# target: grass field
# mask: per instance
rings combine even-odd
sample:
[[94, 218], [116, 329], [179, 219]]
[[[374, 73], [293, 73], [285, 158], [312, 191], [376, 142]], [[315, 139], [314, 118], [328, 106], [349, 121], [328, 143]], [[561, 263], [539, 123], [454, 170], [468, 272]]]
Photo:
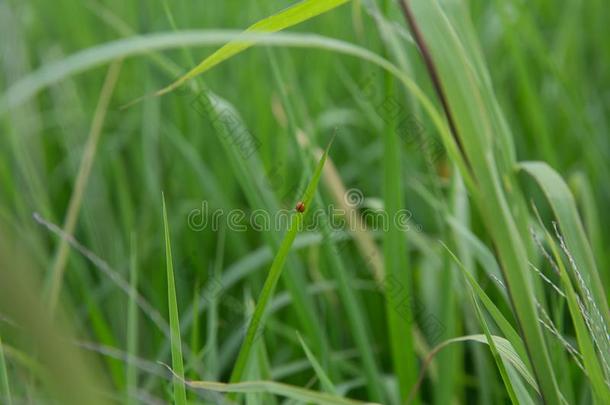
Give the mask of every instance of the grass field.
[[610, 404], [610, 249], [610, 78], [609, 9], [602, 0], [469, 0], [259, 0], [255, 1], [121, 0], [0, 0], [0, 404], [366, 404]]

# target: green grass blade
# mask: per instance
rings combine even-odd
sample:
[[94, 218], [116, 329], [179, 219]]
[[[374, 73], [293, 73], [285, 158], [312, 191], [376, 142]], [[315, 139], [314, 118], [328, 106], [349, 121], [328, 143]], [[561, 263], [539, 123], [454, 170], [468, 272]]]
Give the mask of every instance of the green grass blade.
[[[498, 369], [500, 373], [510, 399], [513, 404], [517, 405], [520, 403], [517, 399], [513, 385], [509, 377], [505, 366], [500, 357], [499, 351], [492, 336], [491, 332], [477, 299], [474, 289], [471, 285], [470, 288], [470, 297], [479, 323], [483, 329], [486, 340]], [[443, 245], [457, 264], [461, 269], [463, 274], [469, 273], [462, 263], [447, 246]]]
[[[493, 335], [495, 336], [490, 336], [492, 339], [497, 349], [498, 354], [512, 366], [513, 366], [528, 384], [533, 388], [537, 390], [536, 380], [525, 365], [523, 359], [519, 356], [510, 342], [506, 339], [502, 337]], [[475, 336], [470, 336], [468, 340], [476, 341], [482, 343], [489, 344], [486, 335], [473, 335]]]
[[[597, 190], [593, 189], [590, 178], [583, 171], [578, 171], [569, 177], [568, 181], [576, 199], [578, 207], [582, 213], [583, 223], [586, 230], [588, 239], [594, 254], [596, 263], [599, 269], [607, 268], [607, 258], [604, 253], [604, 233], [602, 229], [604, 223], [600, 215], [601, 211], [596, 201]], [[603, 285], [610, 285], [610, 272], [605, 272], [601, 271], [599, 275], [602, 279]]]
[[[314, 199], [314, 205], [316, 212], [322, 214], [317, 217], [323, 239], [321, 246], [321, 253], [325, 259], [329, 277], [336, 281], [339, 297], [342, 302], [351, 335], [361, 358], [363, 372], [366, 382], [368, 399], [381, 402], [385, 393], [379, 382], [382, 376], [373, 351], [373, 342], [370, 331], [372, 326], [363, 315], [365, 311], [362, 298], [353, 288], [352, 277], [336, 245], [336, 241], [332, 236], [335, 230], [331, 224], [330, 216], [325, 213], [325, 204], [321, 195], [317, 195]], [[310, 144], [306, 137], [301, 135], [299, 128], [302, 121], [308, 122], [307, 114], [303, 113], [306, 109], [298, 99], [291, 99], [286, 92], [285, 81], [280, 72], [273, 52], [269, 52], [278, 86], [282, 89], [282, 101], [288, 117], [288, 131], [296, 134], [294, 145], [298, 150], [303, 166], [307, 168], [305, 178], [309, 177], [313, 171], [311, 155], [318, 159], [323, 155], [322, 150]], [[328, 182], [330, 174], [334, 169], [330, 160], [323, 171], [323, 177], [328, 188], [333, 194], [340, 194], [334, 200], [342, 202], [346, 191], [332, 186]], [[333, 363], [323, 354], [317, 355], [322, 361], [327, 374], [336, 378], [337, 374]], [[293, 71], [293, 76], [287, 80], [295, 80], [299, 73]], [[381, 272], [381, 266], [376, 268]]]
[[[133, 56], [150, 54], [166, 70], [173, 70], [174, 65], [154, 52], [186, 46], [214, 45], [239, 38], [241, 35], [233, 31], [184, 31], [172, 33], [151, 34], [122, 39], [86, 49], [54, 63], [50, 63], [13, 84], [0, 97], [0, 115], [23, 104], [44, 89], [66, 78], [88, 70], [117, 59]], [[258, 44], [272, 46], [297, 47], [329, 50], [341, 54], [350, 55], [378, 66], [391, 73], [406, 87], [421, 104], [445, 143], [447, 152], [463, 171], [464, 180], [470, 187], [474, 186], [472, 176], [465, 169], [465, 164], [449, 132], [447, 125], [432, 102], [412, 78], [394, 65], [371, 51], [340, 40], [310, 34], [276, 33], [271, 36], [263, 34], [251, 34]]]
[[522, 197], [515, 184], [514, 174], [510, 165], [510, 146], [503, 145], [509, 136], [497, 124], [502, 121], [492, 104], [485, 103], [490, 90], [481, 76], [473, 67], [471, 56], [466, 52], [463, 40], [437, 1], [420, 1], [416, 2], [401, 0], [404, 7], [408, 9], [413, 6], [416, 23], [422, 35], [427, 56], [431, 57], [451, 117], [456, 121], [454, 134], [462, 146], [461, 151], [470, 167], [460, 169], [464, 177], [472, 173], [476, 180], [476, 186], [467, 182], [469, 190], [477, 205], [487, 229], [495, 244], [508, 291], [543, 399], [546, 403], [559, 403], [561, 395], [544, 336], [538, 321], [536, 308], [535, 281], [529, 273], [527, 258], [530, 244], [527, 233], [520, 201]]
[[[268, 351], [264, 341], [262, 340], [257, 343], [256, 351], [257, 375], [254, 379], [269, 380], [273, 379], [272, 378], [271, 373], [271, 368]], [[271, 394], [261, 394], [257, 396], [261, 399], [257, 404], [259, 403], [271, 405], [277, 405], [277, 401], [275, 397]]]
[[[546, 239], [554, 256], [564, 292], [568, 303], [568, 307], [574, 327], [575, 332], [583, 363], [588, 376], [591, 382], [594, 395], [599, 403], [610, 403], [610, 389], [604, 380], [604, 375], [602, 367], [598, 359], [594, 344], [595, 338], [592, 332], [588, 328], [580, 308], [578, 297], [571, 280], [562, 260], [560, 250], [548, 231], [545, 230]], [[603, 350], [600, 350], [600, 356], [604, 355]], [[595, 322], [592, 318], [589, 322]]]
[[593, 295], [594, 299], [606, 325], [610, 325], [610, 317], [607, 300], [594, 257], [579, 216], [575, 201], [567, 185], [560, 175], [547, 164], [542, 162], [522, 162], [519, 167], [533, 177], [542, 189], [552, 208], [564, 236], [567, 248], [572, 254], [577, 268], [583, 277], [587, 288]]
[[326, 393], [321, 393], [314, 391], [281, 383], [270, 381], [252, 381], [237, 383], [230, 383], [228, 384], [216, 382], [194, 381], [188, 381], [186, 382], [190, 387], [219, 392], [238, 393], [256, 393], [265, 392], [296, 400], [302, 403], [325, 405], [375, 405], [375, 403], [365, 402], [343, 398]]
[[305, 212], [301, 213], [295, 212], [291, 219], [290, 227], [285, 236], [273, 261], [249, 324], [244, 341], [242, 345], [230, 378], [230, 382], [239, 382], [242, 378], [249, 360], [256, 336], [264, 324], [264, 315], [270, 299], [281, 275], [284, 264], [299, 230], [302, 226], [305, 214], [310, 206], [320, 178], [324, 164], [328, 155], [330, 144], [319, 161], [312, 178], [307, 187], [301, 200], [305, 206]]
[[[565, 288], [569, 308], [575, 328], [578, 342], [581, 349], [586, 368], [593, 386], [595, 394], [600, 400], [608, 401], [610, 389], [604, 380], [604, 371], [597, 358], [593, 342], [597, 343], [600, 360], [607, 373], [609, 372], [610, 356], [610, 341], [608, 337], [608, 331], [609, 319], [607, 301], [602, 282], [573, 197], [566, 183], [550, 166], [541, 162], [525, 162], [520, 164], [520, 168], [534, 178], [543, 191], [555, 215], [562, 233], [562, 246], [569, 257], [570, 265], [572, 269], [574, 284], [568, 274], [561, 273], [562, 284]], [[578, 295], [582, 296], [582, 301], [587, 312], [588, 330], [576, 300]]]
[[[231, 135], [237, 133], [246, 133], [247, 128], [236, 113], [232, 105], [223, 99], [210, 92], [204, 95], [212, 101], [213, 109], [210, 113], [210, 119], [216, 116], [225, 117], [229, 115], [234, 120], [217, 120], [226, 125], [214, 125], [218, 135], [224, 147], [229, 161], [239, 184], [243, 190], [250, 206], [268, 210], [272, 212], [278, 211], [281, 206], [273, 192], [260, 181], [260, 176], [256, 175], [265, 170], [258, 153], [253, 153], [248, 159], [244, 159], [240, 148], [235, 142], [231, 142]], [[292, 253], [287, 259], [288, 270], [284, 274], [282, 281], [293, 297], [293, 308], [304, 333], [311, 337], [316, 336], [311, 342], [312, 347], [321, 358], [327, 358], [330, 345], [323, 331], [318, 327], [320, 316], [311, 297], [304, 292], [302, 286], [306, 284], [305, 269], [301, 262]], [[263, 232], [263, 237], [266, 243], [273, 252], [278, 251], [285, 233], [282, 229], [273, 229], [272, 232]], [[229, 130], [227, 124], [237, 122], [239, 130], [233, 131]]]
[[[398, 313], [395, 292], [388, 287], [386, 293], [386, 314], [388, 321], [388, 333], [392, 354], [393, 364], [400, 389], [400, 396], [403, 402], [408, 394], [408, 390], [415, 382], [417, 374], [417, 358], [414, 351], [412, 328], [412, 323], [404, 319], [413, 319], [413, 315], [410, 307], [400, 308], [406, 312]], [[404, 186], [401, 167], [401, 152], [394, 120], [390, 119], [384, 131], [384, 179], [383, 184], [384, 208], [389, 218], [397, 218], [404, 209]], [[412, 270], [409, 265], [405, 232], [393, 223], [388, 228], [384, 236], [383, 249], [384, 253], [385, 275], [390, 281], [389, 285], [394, 288], [394, 282], [399, 283], [405, 295], [409, 297], [413, 296]], [[393, 91], [393, 82], [387, 74], [386, 97], [391, 99]]]
[[[138, 312], [136, 297], [137, 297], [138, 275], [136, 241], [135, 234], [133, 234], [131, 240], [130, 271], [130, 291], [128, 303], [127, 322], [127, 353], [132, 358], [137, 358], [138, 352]], [[137, 404], [134, 396], [137, 391], [137, 371], [133, 362], [128, 362], [126, 373], [126, 391], [128, 404]]]
[[169, 313], [171, 341], [172, 367], [178, 377], [174, 379], [174, 402], [178, 405], [186, 405], [186, 392], [184, 382], [184, 371], [181, 336], [179, 318], [175, 284], [171, 248], [169, 227], [166, 207], [165, 198], [163, 195], [163, 217], [165, 241], [167, 280]]
[[0, 335], [0, 397], [6, 400], [7, 405], [12, 405], [12, 399], [9, 381], [8, 378], [8, 371], [5, 358], [4, 351], [4, 347], [2, 343], [2, 339]]
[[[328, 261], [332, 277], [338, 283], [338, 291], [345, 308], [345, 315], [350, 326], [350, 330], [362, 360], [362, 366], [370, 399], [376, 401], [383, 402], [384, 391], [379, 383], [381, 379], [381, 374], [372, 349], [373, 345], [370, 331], [371, 325], [363, 315], [364, 310], [359, 298], [353, 288], [352, 280], [337, 248], [331, 237], [332, 231], [329, 218], [323, 214], [319, 217], [322, 227], [323, 240], [322, 249]], [[318, 195], [316, 203], [318, 208], [323, 207], [322, 200]]]
[[[464, 277], [477, 296], [501, 331], [515, 348], [521, 358], [527, 359], [527, 353], [521, 338], [518, 333], [494, 303], [492, 299], [488, 296], [470, 272], [466, 271], [462, 266], [458, 266]], [[447, 250], [449, 249], [445, 246]]]
[[303, 339], [301, 335], [297, 331], [297, 336], [302, 347], [317, 376], [320, 381], [322, 388], [327, 392], [331, 394], [338, 395], [338, 391], [320, 364]]
[[[522, 359], [517, 353], [511, 343], [506, 339], [502, 337], [494, 335], [490, 335], [489, 337], [497, 349], [497, 354], [509, 365], [533, 388], [537, 390], [537, 386], [536, 381], [533, 376], [525, 365]], [[414, 390], [419, 388], [423, 380], [423, 374], [427, 369], [434, 357], [442, 350], [450, 345], [457, 343], [470, 341], [489, 345], [489, 341], [487, 336], [483, 334], [476, 334], [474, 335], [467, 335], [449, 339], [441, 343], [431, 350], [428, 356], [424, 361], [417, 385], [414, 388]], [[527, 403], [534, 403], [530, 399]]]
[[[229, 30], [191, 30], [168, 33], [158, 33], [132, 36], [92, 47], [75, 53], [55, 62], [48, 63], [12, 84], [0, 97], [0, 115], [22, 105], [42, 90], [66, 78], [118, 59], [141, 55], [149, 56], [166, 70], [172, 69], [171, 74], [177, 74], [179, 69], [166, 59], [154, 53], [159, 51], [178, 48], [221, 44], [241, 38], [250, 39], [259, 45], [310, 48], [331, 50], [338, 53], [351, 55], [376, 64], [390, 71], [397, 76], [405, 76], [400, 70], [373, 52], [348, 42], [318, 35], [284, 32], [271, 34], [257, 33], [241, 33]], [[417, 89], [417, 98], [427, 98], [412, 80], [408, 80], [407, 87]], [[434, 108], [428, 99], [427, 108]]]
[[[255, 32], [272, 33], [280, 31], [325, 13], [349, 1], [350, 0], [304, 0], [274, 15], [260, 21], [248, 28], [245, 32]], [[182, 84], [254, 45], [255, 42], [242, 40], [240, 41], [233, 41], [224, 46], [211, 55], [198, 65], [176, 81], [165, 88], [157, 92], [156, 95], [161, 95], [170, 92], [178, 87]]]
[[[404, 319], [415, 319], [410, 306], [404, 306], [399, 314], [396, 301], [395, 291], [390, 291], [396, 282], [401, 286], [401, 293], [409, 297], [413, 297], [413, 270], [409, 262], [406, 237], [404, 231], [392, 223], [385, 232], [383, 243], [384, 271], [391, 287], [385, 288], [386, 314], [388, 325], [388, 337], [391, 349], [393, 367], [398, 381], [399, 393], [401, 401], [405, 401], [408, 395], [410, 387], [414, 386], [417, 376], [417, 357], [415, 353], [412, 329], [412, 323]], [[397, 218], [404, 209], [405, 205], [404, 197], [405, 193], [405, 188], [402, 175], [402, 153], [399, 143], [399, 123], [395, 114], [386, 111], [382, 117], [385, 123], [383, 134], [384, 157], [383, 162], [383, 194], [385, 211], [390, 218]], [[384, 100], [391, 100], [397, 98], [394, 79], [389, 72], [384, 72]], [[385, 0], [384, 5], [385, 14], [389, 14], [389, 1]]]
[[[106, 116], [120, 73], [122, 63], [118, 60], [110, 66], [99, 97], [98, 104], [93, 117], [85, 148], [68, 206], [63, 226], [64, 232], [70, 236], [74, 235], [82, 204], [102, 133]], [[50, 275], [48, 289], [48, 294], [50, 313], [54, 312], [58, 302], [63, 281], [65, 268], [68, 262], [70, 250], [69, 245], [66, 239], [61, 239]]]
[[[471, 290], [471, 296], [473, 304], [474, 305], [478, 320], [482, 327], [489, 347], [495, 362], [500, 373], [507, 392], [510, 399], [513, 404], [517, 405], [520, 403], [517, 398], [513, 384], [509, 376], [505, 365], [501, 359], [498, 348], [485, 319], [479, 304], [476, 299], [474, 292]], [[527, 370], [524, 365], [522, 369]], [[535, 383], [533, 379], [530, 382]], [[513, 354], [517, 355], [514, 351]]]

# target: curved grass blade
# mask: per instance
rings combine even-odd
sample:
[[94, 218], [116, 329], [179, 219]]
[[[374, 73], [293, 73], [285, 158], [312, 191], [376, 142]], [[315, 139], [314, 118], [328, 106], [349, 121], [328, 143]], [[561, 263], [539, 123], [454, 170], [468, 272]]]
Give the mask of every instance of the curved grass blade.
[[430, 75], [436, 78], [439, 96], [446, 99], [446, 108], [455, 121], [453, 128], [456, 140], [462, 147], [460, 151], [470, 166], [459, 168], [465, 179], [472, 173], [476, 181], [476, 186], [465, 181], [498, 251], [498, 257], [512, 304], [532, 366], [532, 370], [538, 382], [543, 399], [546, 403], [559, 403], [561, 395], [545, 339], [538, 321], [535, 300], [534, 284], [529, 273], [527, 259], [530, 245], [525, 224], [526, 218], [521, 209], [523, 196], [514, 185], [515, 178], [508, 155], [497, 151], [504, 149], [508, 136], [493, 136], [503, 130], [497, 125], [500, 120], [499, 111], [491, 110], [487, 102], [489, 90], [480, 72], [473, 68], [470, 57], [465, 50], [464, 38], [457, 31], [438, 1], [401, 1], [406, 17], [419, 35], [420, 48], [427, 57]]
[[[526, 359], [527, 364], [527, 353], [521, 337], [494, 303], [493, 301], [485, 292], [470, 272], [466, 271], [458, 262], [458, 267], [462, 272], [466, 281], [467, 281], [495, 322], [498, 327], [511, 343], [521, 358]], [[445, 249], [447, 249], [452, 256], [454, 255], [448, 248], [448, 247], [441, 242]]]
[[[44, 89], [66, 78], [118, 59], [133, 56], [150, 54], [157, 51], [187, 46], [213, 45], [233, 40], [245, 36], [234, 31], [208, 30], [204, 31], [186, 31], [171, 33], [150, 34], [123, 39], [85, 49], [57, 62], [48, 64], [10, 86], [6, 92], [0, 96], [0, 115], [21, 105]], [[471, 190], [474, 186], [474, 181], [470, 173], [465, 170], [465, 164], [443, 118], [431, 100], [418, 85], [415, 80], [389, 61], [366, 49], [344, 41], [312, 34], [280, 33], [271, 34], [251, 33], [246, 36], [255, 39], [257, 44], [271, 46], [278, 46], [329, 50], [339, 54], [350, 55], [378, 66], [394, 75], [421, 104], [439, 133], [452, 160], [460, 167], [464, 180]]]
[[[602, 364], [608, 365], [610, 354], [607, 327], [604, 318], [606, 306], [605, 296], [594, 259], [572, 195], [566, 183], [550, 166], [542, 162], [522, 162], [520, 167], [536, 180], [546, 196], [557, 219], [563, 235], [558, 235], [569, 261], [577, 282], [575, 286], [562, 261], [560, 250], [549, 233], [545, 228], [545, 236], [554, 255], [576, 335], [577, 340], [588, 376], [591, 381], [594, 394], [601, 403], [610, 402], [610, 389], [604, 379]], [[599, 350], [599, 361], [597, 357], [594, 343], [597, 343]], [[584, 297], [581, 301], [577, 291]], [[585, 302], [582, 309], [580, 302]], [[602, 296], [596, 296], [596, 292]]]
[[[245, 32], [256, 32], [271, 33], [280, 31], [325, 13], [349, 1], [350, 0], [304, 0], [274, 15], [261, 20], [248, 28]], [[187, 81], [201, 74], [224, 61], [249, 48], [256, 43], [251, 40], [233, 40], [205, 59], [198, 65], [187, 73], [171, 84], [155, 93], [156, 97], [172, 91]]]
[[297, 336], [301, 345], [319, 380], [322, 386], [325, 391], [331, 394], [338, 395], [338, 391], [320, 364], [303, 339], [301, 335], [297, 331]]
[[[579, 305], [580, 301], [567, 271], [562, 260], [560, 250], [549, 232], [545, 228], [545, 235], [556, 262], [571, 317], [586, 373], [591, 382], [593, 393], [598, 403], [610, 403], [610, 388], [604, 380], [604, 373], [596, 355], [594, 343], [595, 339], [593, 332], [589, 333], [582, 309]], [[600, 350], [600, 356], [604, 355], [603, 350]], [[591, 320], [588, 322], [595, 322]]]
[[573, 257], [577, 269], [583, 276], [587, 288], [591, 292], [606, 325], [610, 325], [610, 314], [607, 301], [597, 267], [581, 221], [578, 212], [573, 196], [567, 185], [560, 175], [544, 162], [520, 162], [519, 167], [533, 177], [539, 185], [547, 198], [556, 217], [565, 239], [566, 244]]
[[178, 405], [186, 405], [186, 392], [184, 382], [184, 369], [182, 353], [181, 338], [180, 328], [175, 285], [173, 267], [169, 229], [165, 199], [163, 194], [163, 215], [165, 242], [168, 295], [168, 303], [169, 311], [171, 344], [172, 362], [173, 369], [179, 378], [174, 379], [174, 402]]
[[[510, 399], [513, 404], [517, 405], [520, 403], [515, 392], [511, 378], [510, 378], [505, 365], [502, 361], [498, 348], [485, 319], [479, 304], [476, 299], [475, 293], [471, 288], [470, 294], [479, 322], [483, 329], [485, 334], [486, 340], [498, 369], [500, 373]], [[526, 371], [525, 366], [522, 364]], [[530, 383], [534, 382], [533, 379]]]
[[[538, 390], [536, 381], [525, 365], [522, 359], [517, 353], [511, 343], [506, 339], [502, 337], [494, 335], [490, 335], [500, 357], [518, 372], [529, 385], [536, 390]], [[470, 341], [485, 344], [489, 344], [487, 337], [483, 334], [476, 334], [451, 338], [441, 343], [432, 349], [423, 363], [418, 382], [413, 390], [418, 389], [422, 382], [424, 375], [435, 356], [442, 350], [452, 344], [457, 343]], [[409, 396], [413, 397], [413, 391]]]
[[325, 152], [319, 161], [312, 178], [305, 191], [302, 201], [305, 207], [305, 212], [295, 212], [291, 219], [290, 227], [284, 238], [276, 255], [273, 261], [249, 324], [244, 341], [237, 358], [230, 380], [232, 383], [240, 381], [246, 369], [254, 343], [258, 333], [264, 325], [264, 318], [265, 312], [281, 274], [285, 262], [298, 232], [302, 227], [303, 221], [308, 208], [311, 205], [331, 144], [329, 144]]
[[233, 393], [258, 393], [265, 392], [296, 400], [302, 403], [325, 405], [373, 405], [376, 403], [365, 402], [339, 397], [326, 393], [322, 393], [306, 389], [272, 381], [252, 381], [237, 383], [224, 383], [200, 381], [185, 381], [189, 387], [196, 388], [218, 392]]
[[[479, 323], [483, 330], [489, 347], [495, 362], [500, 373], [510, 399], [513, 404], [519, 404], [512, 382], [507, 372], [505, 365], [501, 360], [497, 346], [493, 338], [489, 327], [479, 304], [473, 287], [471, 286], [469, 295], [474, 308]], [[463, 273], [469, 273], [462, 263], [446, 245], [443, 245], [448, 252], [461, 269]]]

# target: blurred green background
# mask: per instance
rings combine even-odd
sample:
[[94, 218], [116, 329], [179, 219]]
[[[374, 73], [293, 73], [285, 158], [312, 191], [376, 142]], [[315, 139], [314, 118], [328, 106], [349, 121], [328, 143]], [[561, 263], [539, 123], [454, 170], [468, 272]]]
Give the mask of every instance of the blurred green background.
[[[186, 378], [228, 382], [249, 318], [285, 229], [263, 230], [198, 227], [193, 221], [205, 202], [210, 210], [293, 210], [311, 176], [315, 159], [310, 147], [324, 148], [336, 132], [326, 169], [336, 168], [337, 178], [325, 171], [316, 204], [340, 204], [345, 190], [356, 189], [363, 198], [360, 213], [387, 205], [388, 186], [399, 183], [397, 200], [410, 214], [409, 227], [397, 252], [407, 251], [409, 306], [419, 319], [410, 323], [418, 375], [432, 347], [452, 337], [483, 333], [458, 268], [438, 240], [460, 251], [459, 234], [445, 222], [448, 209], [493, 257], [497, 250], [482, 217], [469, 203], [459, 170], [444, 149], [436, 127], [411, 93], [370, 62], [328, 50], [262, 46], [250, 49], [211, 69], [187, 86], [160, 97], [149, 97], [125, 109], [125, 104], [170, 84], [219, 46], [177, 47], [172, 50], [129, 57], [113, 68], [106, 64], [66, 77], [0, 115], [0, 327], [8, 392], [1, 391], [1, 403], [45, 403], [82, 401], [156, 403], [175, 401], [171, 375], [159, 362], [171, 364], [162, 192], [167, 206]], [[465, 43], [478, 43], [489, 73], [489, 83], [510, 132], [519, 161], [544, 160], [564, 178], [574, 194], [605, 289], [610, 281], [608, 243], [610, 192], [610, 52], [608, 22], [610, 12], [602, 0], [526, 1], [438, 0], [460, 37], [472, 35]], [[250, 380], [274, 380], [317, 391], [328, 391], [294, 331], [298, 331], [332, 381], [339, 396], [401, 404], [410, 387], [397, 386], [386, 316], [388, 310], [371, 269], [377, 266], [361, 244], [373, 240], [384, 255], [384, 232], [368, 232], [364, 242], [343, 228], [332, 235], [356, 304], [343, 292], [336, 261], [325, 254], [323, 229], [299, 234], [270, 306], [271, 310], [251, 363]], [[289, 6], [293, 1], [127, 0], [88, 1], [0, 0], [0, 85], [3, 92], [30, 75], [87, 48], [136, 35], [187, 30], [242, 29]], [[291, 29], [351, 42], [389, 59], [410, 76], [442, 112], [427, 72], [397, 3], [355, 0]], [[487, 346], [461, 342], [446, 349], [431, 363], [417, 400], [426, 403], [503, 403], [510, 400]], [[554, 364], [570, 364], [567, 370], [558, 370], [561, 389], [568, 403], [592, 403], [585, 376], [571, 360], [562, 360], [566, 347], [545, 329]], [[227, 119], [253, 138], [246, 154], [224, 131], [205, 106], [207, 90], [221, 97]], [[366, 376], [354, 321], [346, 305], [359, 314], [379, 376], [381, 399], [372, 397], [370, 375]], [[505, 315], [512, 312], [499, 286], [474, 259], [464, 262]], [[553, 215], [533, 181], [518, 177], [528, 208], [534, 201], [550, 230]], [[573, 329], [564, 314], [565, 303], [546, 291], [552, 318], [567, 341], [576, 346]], [[395, 129], [400, 164], [388, 170], [388, 146], [383, 137]], [[189, 390], [190, 403], [222, 403], [227, 400], [206, 390]], [[66, 227], [70, 201], [80, 197], [71, 233], [62, 247], [61, 227]], [[252, 403], [295, 403], [267, 394], [250, 394], [237, 400]], [[57, 310], [53, 311], [54, 275], [62, 272]], [[98, 109], [103, 88], [111, 88], [107, 108]], [[537, 255], [546, 275], [559, 284], [548, 262]], [[84, 161], [91, 164], [89, 175], [79, 181]]]

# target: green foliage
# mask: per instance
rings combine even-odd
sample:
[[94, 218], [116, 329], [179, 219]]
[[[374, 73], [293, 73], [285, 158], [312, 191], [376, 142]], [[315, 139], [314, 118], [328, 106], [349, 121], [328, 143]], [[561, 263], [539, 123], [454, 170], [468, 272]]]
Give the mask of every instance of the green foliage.
[[184, 375], [184, 371], [181, 334], [176, 291], [169, 227], [165, 199], [163, 195], [163, 219], [165, 242], [166, 265], [167, 277], [167, 294], [168, 300], [171, 347], [172, 363], [173, 368], [178, 378], [174, 380], [174, 400], [177, 405], [186, 405], [186, 395], [185, 386], [183, 381]]
[[198, 403], [317, 403], [322, 404], [487, 403], [610, 404], [609, 238], [610, 160], [608, 7], [602, 0], [532, 1], [437, 0], [167, 1], [146, 3], [130, 0], [88, 1], [8, 0], [0, 3], [0, 297], [0, 403], [104, 401]]

